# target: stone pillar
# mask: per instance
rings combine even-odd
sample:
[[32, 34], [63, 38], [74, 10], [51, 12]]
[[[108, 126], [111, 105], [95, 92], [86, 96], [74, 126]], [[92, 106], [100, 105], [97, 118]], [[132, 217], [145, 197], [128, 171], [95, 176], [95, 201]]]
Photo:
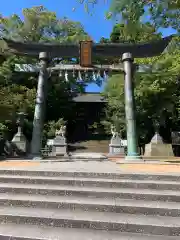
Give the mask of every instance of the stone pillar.
[[24, 119], [26, 115], [25, 113], [21, 112], [19, 113], [18, 114], [18, 118], [17, 122], [18, 126], [18, 130], [16, 134], [14, 136], [12, 140], [12, 142], [15, 146], [15, 149], [16, 155], [25, 155], [27, 152], [28, 143], [26, 138], [23, 133], [22, 129], [24, 124]]
[[126, 121], [127, 141], [127, 154], [126, 159], [129, 160], [136, 160], [141, 159], [141, 158], [138, 152], [137, 133], [136, 129], [135, 110], [134, 92], [133, 79], [133, 61], [132, 54], [130, 53], [124, 53], [122, 56], [122, 60], [124, 65], [125, 83], [125, 89], [124, 87], [125, 95], [125, 109]]
[[47, 69], [48, 65], [48, 56], [46, 52], [41, 52], [39, 55], [40, 65], [40, 69], [38, 81], [37, 91], [35, 108], [33, 125], [33, 129], [31, 145], [31, 157], [36, 158], [41, 158], [42, 139], [43, 127], [44, 120], [45, 108], [47, 92], [47, 81], [49, 77], [49, 74]]

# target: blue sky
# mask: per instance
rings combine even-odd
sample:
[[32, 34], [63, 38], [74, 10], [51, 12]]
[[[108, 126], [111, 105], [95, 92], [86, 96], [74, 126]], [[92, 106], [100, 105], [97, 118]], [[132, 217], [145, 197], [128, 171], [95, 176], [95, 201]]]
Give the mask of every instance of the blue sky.
[[[0, 4], [0, 11], [3, 15], [8, 16], [14, 13], [21, 15], [22, 13], [22, 9], [25, 8], [42, 5], [52, 11], [55, 11], [59, 17], [63, 17], [64, 16], [68, 17], [73, 20], [78, 21], [80, 21], [83, 25], [86, 31], [92, 36], [94, 40], [98, 41], [102, 36], [107, 37], [108, 37], [113, 25], [113, 23], [104, 19], [104, 12], [108, 10], [108, 6], [107, 2], [105, 5], [104, 0], [99, 0], [102, 1], [102, 4], [99, 3], [94, 9], [94, 13], [93, 16], [88, 15], [85, 11], [83, 5], [79, 4], [77, 0], [14, 0], [7, 0], [5, 1], [1, 1], [4, 2]], [[73, 9], [75, 6], [76, 10], [74, 12]]]
[[[21, 16], [23, 8], [30, 8], [30, 7], [42, 5], [52, 11], [55, 11], [60, 18], [65, 16], [75, 21], [80, 21], [85, 29], [94, 40], [97, 41], [102, 37], [109, 37], [111, 31], [114, 23], [113, 21], [109, 21], [104, 19], [104, 14], [108, 9], [108, 0], [100, 0], [101, 3], [98, 3], [93, 11], [93, 16], [88, 15], [85, 11], [83, 5], [78, 4], [78, 0], [14, 0], [7, 0], [1, 2], [0, 7], [0, 13], [4, 16], [8, 16], [15, 13]], [[96, 92], [101, 91], [102, 87], [100, 88], [95, 85], [96, 84], [92, 84], [87, 87], [87, 91], [94, 91]], [[173, 33], [172, 29], [165, 29], [167, 30], [162, 29], [163, 35], [165, 36], [169, 35]], [[75, 8], [75, 11], [72, 9]]]

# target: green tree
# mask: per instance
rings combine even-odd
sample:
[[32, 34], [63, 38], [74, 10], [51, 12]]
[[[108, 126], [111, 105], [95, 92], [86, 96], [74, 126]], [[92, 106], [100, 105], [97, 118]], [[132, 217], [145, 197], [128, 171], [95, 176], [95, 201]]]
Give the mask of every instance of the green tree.
[[127, 24], [129, 28], [129, 30], [133, 30], [137, 23], [142, 20], [149, 16], [151, 22], [152, 21], [158, 28], [161, 27], [171, 27], [177, 30], [178, 31], [180, 30], [179, 25], [180, 27], [180, 1], [178, 0], [163, 0], [159, 1], [155, 0], [147, 0], [149, 1], [143, 0], [138, 1], [130, 0], [112, 0], [111, 3], [111, 8], [110, 10], [112, 14], [110, 15], [119, 18]]
[[106, 43], [106, 42], [119, 43], [127, 43], [125, 42], [134, 43], [138, 43], [148, 41], [156, 40], [161, 39], [162, 35], [161, 33], [157, 33], [157, 31], [156, 27], [148, 22], [146, 23], [141, 23], [137, 24], [136, 28], [134, 33], [129, 33], [127, 26], [128, 25], [122, 24], [118, 24], [114, 25], [113, 29], [110, 35], [110, 39], [101, 38], [100, 41]]
[[[154, 131], [153, 126], [154, 119], [160, 121], [166, 119], [162, 119], [164, 110], [167, 113], [171, 120], [171, 128], [175, 130], [179, 130], [180, 116], [179, 107], [180, 99], [179, 88], [177, 88], [178, 81], [178, 77], [180, 74], [180, 64], [174, 59], [172, 59], [170, 54], [166, 54], [166, 55], [156, 61], [152, 61], [153, 64], [159, 64], [159, 74], [153, 74], [149, 73], [143, 74], [135, 74], [135, 98], [137, 113], [136, 117], [139, 135], [144, 141], [148, 142], [152, 136]], [[109, 127], [110, 124], [114, 124], [118, 130], [122, 130], [123, 134], [125, 134], [125, 127], [124, 96], [124, 83], [122, 75], [117, 74], [112, 76], [108, 81], [104, 93], [108, 103], [107, 102], [106, 114], [107, 118], [104, 124]], [[176, 59], [180, 59], [180, 50], [174, 55]], [[163, 137], [167, 139], [167, 135]]]
[[[14, 71], [15, 64], [28, 63], [37, 63], [37, 59], [34, 59], [6, 54], [6, 45], [2, 38], [12, 39], [16, 41], [25, 42], [48, 42], [52, 43], [73, 42], [77, 42], [81, 40], [89, 39], [88, 35], [84, 30], [81, 24], [66, 18], [59, 19], [54, 12], [49, 11], [42, 6], [41, 6], [23, 10], [23, 18], [15, 14], [7, 18], [2, 16], [1, 15], [0, 22], [0, 45], [1, 51], [3, 55], [3, 59], [0, 64], [0, 107], [2, 123], [8, 119], [13, 123], [15, 120], [16, 111], [24, 111], [28, 114], [28, 118], [30, 122], [29, 126], [31, 127], [33, 116], [37, 81], [38, 75], [35, 73], [18, 73]], [[85, 84], [76, 84], [72, 76], [70, 78], [70, 82], [66, 82], [63, 77], [54, 74], [53, 73], [49, 82], [49, 88], [48, 95], [46, 121], [55, 120], [62, 117], [66, 119], [72, 111], [70, 102], [72, 95], [72, 91], [78, 91], [83, 90]], [[62, 61], [70, 61], [70, 59], [59, 59]], [[51, 61], [56, 62], [56, 58]], [[32, 131], [28, 131], [30, 135]]]
[[[136, 31], [137, 24], [148, 17], [149, 20], [159, 28], [164, 27], [164, 28], [171, 27], [179, 32], [180, 30], [180, 0], [138, 0], [111, 0], [107, 1], [105, 0], [104, 3], [110, 2], [110, 8], [106, 15], [107, 19], [115, 18], [119, 22], [127, 25], [128, 32], [132, 34], [137, 32]], [[88, 13], [91, 7], [98, 4], [103, 2], [96, 0], [75, 0], [84, 5], [85, 9]]]
[[[162, 119], [164, 113], [166, 112], [171, 122], [171, 127], [177, 128], [180, 119], [179, 110], [179, 92], [177, 89], [177, 84], [178, 76], [180, 76], [180, 59], [179, 38], [174, 38], [172, 42], [165, 53], [157, 57], [144, 59], [135, 59], [135, 63], [140, 64], [153, 64], [158, 70], [159, 74], [152, 74], [151, 72], [147, 72], [144, 74], [135, 74], [134, 83], [135, 81], [135, 97], [137, 112], [137, 123], [139, 135], [141, 137], [140, 142], [148, 142], [151, 138], [153, 134], [153, 122], [157, 120], [162, 122], [162, 120], [166, 121], [168, 119]], [[106, 115], [107, 119], [103, 122], [109, 131], [110, 125], [112, 124], [125, 135], [125, 128], [124, 95], [124, 84], [123, 75], [116, 74], [109, 79], [105, 88], [104, 95], [107, 100]], [[159, 39], [161, 35], [156, 34], [155, 30], [152, 35], [153, 25], [150, 31], [146, 31], [146, 24], [144, 24], [144, 29], [138, 35], [128, 35], [126, 31], [123, 31], [123, 25], [116, 25], [113, 30], [116, 30], [111, 33], [110, 41], [112, 40], [116, 42], [120, 41], [139, 42], [146, 40], [146, 39], [151, 40], [156, 38]], [[167, 139], [169, 136], [163, 136]]]
[[3, 38], [3, 37], [23, 42], [54, 42], [58, 43], [65, 42], [74, 42], [88, 38], [89, 38], [87, 34], [84, 30], [82, 26], [79, 22], [74, 22], [69, 19], [65, 17], [61, 19], [58, 18], [55, 12], [48, 11], [47, 9], [42, 6], [37, 7], [29, 8], [23, 10], [23, 19], [19, 16], [15, 14], [8, 18], [1, 16], [0, 23], [0, 37]]

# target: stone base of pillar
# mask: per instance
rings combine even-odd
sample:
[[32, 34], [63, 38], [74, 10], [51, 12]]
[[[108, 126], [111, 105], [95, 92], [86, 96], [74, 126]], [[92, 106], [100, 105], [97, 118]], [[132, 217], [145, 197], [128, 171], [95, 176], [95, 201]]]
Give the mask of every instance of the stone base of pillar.
[[27, 156], [27, 159], [34, 160], [38, 161], [43, 159], [44, 158], [40, 155], [36, 155], [30, 154]]
[[127, 161], [135, 161], [133, 160], [138, 161], [139, 161], [143, 160], [141, 156], [139, 155], [135, 155], [133, 156], [126, 156], [125, 159]]
[[43, 159], [43, 157], [41, 156], [34, 156], [33, 155], [32, 160], [39, 161]]

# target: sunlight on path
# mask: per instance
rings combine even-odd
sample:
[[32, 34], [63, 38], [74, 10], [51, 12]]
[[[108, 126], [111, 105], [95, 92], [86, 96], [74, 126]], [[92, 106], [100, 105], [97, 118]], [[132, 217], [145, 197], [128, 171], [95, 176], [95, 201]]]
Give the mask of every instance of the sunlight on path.
[[6, 162], [0, 162], [0, 167], [7, 167], [5, 166], [10, 167], [14, 167], [12, 166], [17, 167], [23, 167], [36, 166], [40, 164], [39, 162], [31, 162], [17, 161], [8, 161]]
[[122, 164], [121, 166], [121, 164], [119, 165], [122, 170], [132, 172], [143, 172], [160, 173], [158, 172], [165, 173], [180, 173], [180, 164], [165, 164], [167, 165], [160, 164], [162, 165], [154, 164]]

